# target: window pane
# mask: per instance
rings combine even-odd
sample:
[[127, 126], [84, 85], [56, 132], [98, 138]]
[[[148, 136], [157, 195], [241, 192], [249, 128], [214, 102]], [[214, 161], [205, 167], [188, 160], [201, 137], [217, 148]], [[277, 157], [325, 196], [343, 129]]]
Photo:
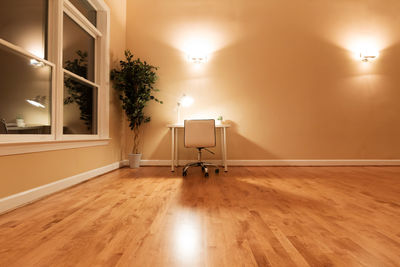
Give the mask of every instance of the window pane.
[[95, 27], [96, 25], [96, 21], [97, 15], [96, 11], [87, 0], [70, 0], [70, 2], [87, 18]]
[[85, 31], [76, 23], [69, 17], [64, 13], [64, 21], [63, 44], [63, 67], [68, 70], [82, 77], [91, 81], [94, 81], [94, 52], [95, 42], [94, 38]]
[[51, 116], [51, 96], [52, 68], [43, 63], [20, 54], [0, 44], [0, 62], [4, 63], [0, 65], [0, 119], [6, 122], [6, 128], [0, 121], [0, 134], [50, 134]]
[[64, 78], [64, 121], [63, 134], [97, 134], [97, 88], [87, 84], [66, 74]]
[[47, 0], [11, 0], [13, 1], [0, 0], [0, 38], [23, 48], [41, 58], [46, 58], [47, 14]]

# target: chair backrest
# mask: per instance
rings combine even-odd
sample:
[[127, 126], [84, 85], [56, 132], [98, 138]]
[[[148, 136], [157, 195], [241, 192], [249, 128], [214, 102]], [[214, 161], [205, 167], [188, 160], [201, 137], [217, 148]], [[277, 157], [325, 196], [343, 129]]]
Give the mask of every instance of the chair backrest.
[[0, 134], [8, 134], [8, 132], [6, 122], [4, 119], [0, 119]]
[[185, 147], [205, 148], [206, 147], [215, 147], [216, 145], [215, 123], [215, 119], [208, 119], [204, 120], [184, 120], [184, 143]]

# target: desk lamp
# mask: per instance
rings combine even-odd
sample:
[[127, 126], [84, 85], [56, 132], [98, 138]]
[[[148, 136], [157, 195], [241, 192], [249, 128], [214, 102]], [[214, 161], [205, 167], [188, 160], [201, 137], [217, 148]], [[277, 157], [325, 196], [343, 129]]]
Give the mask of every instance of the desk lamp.
[[29, 99], [26, 100], [28, 103], [36, 107], [45, 108], [45, 104], [44, 106], [46, 100], [46, 96], [36, 96], [36, 97]]

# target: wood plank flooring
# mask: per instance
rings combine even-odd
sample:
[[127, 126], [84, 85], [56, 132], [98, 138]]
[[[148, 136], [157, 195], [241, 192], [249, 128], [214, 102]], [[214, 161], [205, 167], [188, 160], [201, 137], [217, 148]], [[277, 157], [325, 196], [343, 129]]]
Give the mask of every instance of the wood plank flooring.
[[174, 174], [166, 167], [143, 167], [138, 170], [120, 169], [48, 197], [32, 204], [0, 216], [0, 266], [213, 266], [400, 266], [400, 167], [231, 167], [229, 173], [211, 174], [209, 179], [203, 178], [199, 169], [190, 170], [187, 178], [180, 177], [180, 171]]

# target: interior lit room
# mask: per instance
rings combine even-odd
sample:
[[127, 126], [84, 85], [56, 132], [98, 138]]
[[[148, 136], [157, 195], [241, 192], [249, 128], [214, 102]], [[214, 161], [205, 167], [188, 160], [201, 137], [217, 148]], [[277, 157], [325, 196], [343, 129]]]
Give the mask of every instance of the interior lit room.
[[0, 8], [0, 266], [228, 266], [400, 266], [400, 0], [251, 0], [174, 0], [1, 0]]

